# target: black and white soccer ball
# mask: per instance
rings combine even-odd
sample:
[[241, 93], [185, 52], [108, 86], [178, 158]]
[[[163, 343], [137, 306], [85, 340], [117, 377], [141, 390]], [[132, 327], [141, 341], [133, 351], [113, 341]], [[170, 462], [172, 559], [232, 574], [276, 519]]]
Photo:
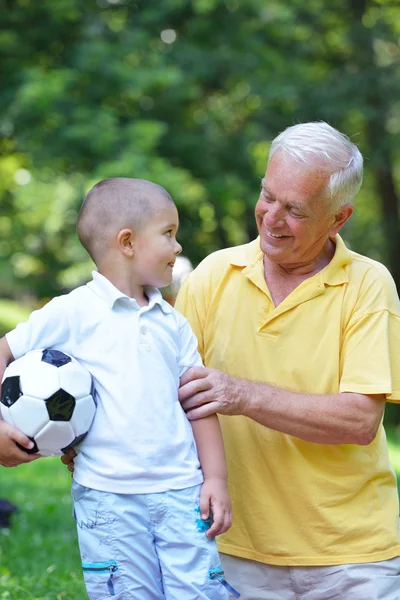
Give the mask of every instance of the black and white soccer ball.
[[28, 436], [35, 444], [31, 450], [22, 449], [30, 453], [38, 453], [44, 456], [62, 455], [69, 449], [81, 442], [88, 432], [94, 417], [96, 408], [95, 395], [91, 374], [74, 358], [54, 349], [44, 349], [31, 351], [13, 362], [6, 369], [2, 381], [0, 407], [2, 418]]

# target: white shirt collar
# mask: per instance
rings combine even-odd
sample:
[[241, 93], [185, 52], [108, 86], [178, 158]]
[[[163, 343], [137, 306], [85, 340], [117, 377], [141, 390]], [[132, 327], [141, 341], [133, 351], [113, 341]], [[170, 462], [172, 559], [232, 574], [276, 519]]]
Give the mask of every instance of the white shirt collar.
[[[128, 299], [133, 307], [138, 310], [141, 308], [135, 300], [123, 293], [117, 288], [104, 276], [97, 271], [93, 271], [92, 274], [93, 280], [87, 284], [89, 288], [106, 302], [111, 310], [114, 306], [115, 302], [121, 299]], [[172, 311], [172, 307], [163, 299], [161, 293], [157, 288], [149, 286], [145, 286], [145, 293], [149, 300], [149, 305], [146, 307], [149, 311], [157, 303], [166, 314]]]

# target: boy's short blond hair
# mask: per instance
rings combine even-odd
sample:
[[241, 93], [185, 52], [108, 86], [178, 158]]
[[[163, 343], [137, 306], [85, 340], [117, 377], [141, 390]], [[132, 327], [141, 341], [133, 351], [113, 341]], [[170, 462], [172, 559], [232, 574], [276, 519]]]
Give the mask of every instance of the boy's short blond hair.
[[140, 226], [157, 212], [161, 198], [174, 202], [167, 190], [157, 184], [141, 179], [117, 177], [101, 181], [92, 188], [84, 198], [77, 221], [77, 231], [80, 242], [96, 264], [108, 249], [112, 236], [117, 235], [119, 231], [125, 228], [130, 228], [137, 231]]

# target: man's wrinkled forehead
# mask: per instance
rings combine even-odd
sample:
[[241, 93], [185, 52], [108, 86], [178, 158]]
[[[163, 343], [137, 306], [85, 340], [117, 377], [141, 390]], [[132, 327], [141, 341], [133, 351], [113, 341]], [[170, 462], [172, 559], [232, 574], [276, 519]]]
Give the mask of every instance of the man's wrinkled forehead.
[[288, 202], [292, 205], [299, 202], [303, 204], [313, 198], [324, 196], [329, 182], [329, 174], [326, 170], [322, 168], [318, 161], [314, 164], [310, 165], [306, 163], [277, 154], [269, 160], [265, 175], [261, 181], [262, 190], [270, 196], [284, 202]]

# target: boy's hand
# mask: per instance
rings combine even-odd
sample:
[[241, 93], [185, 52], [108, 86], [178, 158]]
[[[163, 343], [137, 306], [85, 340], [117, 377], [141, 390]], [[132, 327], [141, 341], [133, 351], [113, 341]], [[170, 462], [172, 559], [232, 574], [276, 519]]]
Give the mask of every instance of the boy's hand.
[[30, 450], [33, 446], [33, 442], [25, 435], [8, 423], [0, 419], [0, 465], [7, 467], [14, 467], [24, 463], [28, 463], [41, 457], [39, 454], [29, 454], [18, 448], [17, 443]]
[[212, 514], [213, 523], [206, 533], [206, 537], [214, 537], [226, 532], [231, 526], [232, 522], [232, 517], [231, 504], [226, 480], [217, 478], [209, 478], [204, 480], [200, 494], [200, 506], [201, 518], [205, 520]]
[[70, 448], [61, 458], [62, 463], [66, 465], [71, 473], [73, 473], [74, 469], [74, 459], [77, 455], [76, 451], [72, 448]]

